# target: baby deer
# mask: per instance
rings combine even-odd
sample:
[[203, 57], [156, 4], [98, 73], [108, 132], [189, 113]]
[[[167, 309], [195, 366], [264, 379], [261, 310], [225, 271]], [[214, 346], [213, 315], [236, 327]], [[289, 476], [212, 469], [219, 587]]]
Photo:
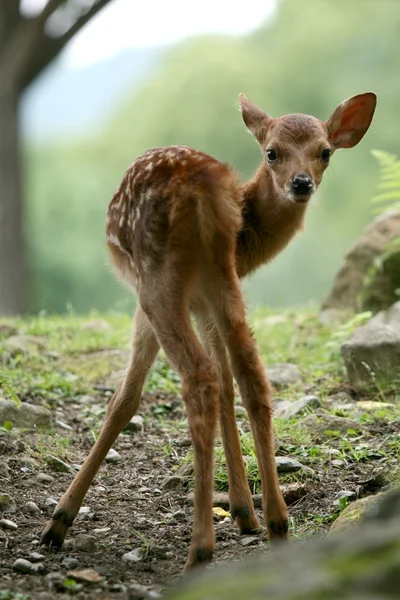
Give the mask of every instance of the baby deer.
[[[293, 114], [274, 119], [241, 94], [240, 101], [243, 120], [261, 148], [263, 158], [254, 178], [241, 185], [234, 170], [211, 156], [184, 146], [173, 146], [148, 150], [129, 167], [109, 206], [107, 221], [107, 241], [116, 271], [136, 292], [138, 298], [132, 354], [125, 377], [109, 403], [102, 430], [87, 459], [59, 503], [43, 534], [42, 543], [61, 546], [94, 477], [114, 441], [138, 409], [145, 379], [161, 346], [170, 362], [182, 378], [182, 391], [194, 450], [195, 472], [195, 494], [192, 538], [186, 568], [211, 560], [215, 542], [212, 517], [213, 449], [217, 418], [220, 422], [229, 480], [230, 511], [242, 534], [259, 529], [243, 462], [234, 409], [233, 372], [251, 423], [262, 484], [263, 510], [269, 538], [272, 542], [288, 538], [288, 514], [277, 479], [271, 411], [271, 388], [246, 319], [239, 280], [278, 254], [302, 227], [308, 202], [319, 185], [332, 155], [337, 149], [353, 147], [361, 140], [370, 125], [376, 105], [376, 94], [369, 92], [345, 100], [325, 123], [309, 115]], [[191, 312], [196, 317], [201, 343], [194, 332], [190, 318]]]

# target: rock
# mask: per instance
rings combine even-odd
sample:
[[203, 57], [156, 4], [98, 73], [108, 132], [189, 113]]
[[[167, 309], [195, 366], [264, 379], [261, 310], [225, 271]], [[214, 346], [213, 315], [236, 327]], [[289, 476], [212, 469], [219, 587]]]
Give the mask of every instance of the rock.
[[134, 415], [128, 424], [124, 429], [124, 431], [139, 432], [143, 432], [144, 428], [144, 420], [142, 416], [138, 415]]
[[385, 263], [385, 258], [379, 273], [371, 278], [367, 277], [376, 262], [377, 258], [382, 256], [387, 250], [387, 243], [400, 236], [400, 211], [390, 210], [375, 218], [372, 222], [364, 231], [346, 256], [334, 280], [333, 286], [330, 292], [323, 302], [322, 308], [350, 309], [357, 312], [368, 310], [378, 311], [382, 308], [386, 308], [398, 299], [394, 290], [400, 287], [398, 276], [400, 270], [398, 256], [390, 259]]
[[55, 422], [56, 427], [58, 427], [65, 430], [72, 431], [73, 431], [73, 428], [71, 426], [64, 422], [56, 419]]
[[41, 350], [44, 350], [45, 346], [45, 339], [40, 337], [29, 335], [16, 335], [10, 337], [4, 342], [4, 346], [10, 351], [14, 354], [29, 354], [36, 353]]
[[374, 496], [368, 496], [359, 499], [349, 505], [341, 512], [336, 520], [332, 524], [329, 531], [329, 535], [335, 534], [339, 532], [348, 532], [353, 530], [365, 514], [368, 508], [370, 508], [379, 499], [379, 495]]
[[307, 409], [312, 409], [320, 407], [320, 400], [316, 396], [308, 395], [303, 397], [298, 400], [293, 402], [286, 400], [282, 400], [276, 403], [274, 407], [274, 417], [279, 418], [286, 419], [291, 418], [303, 412]]
[[76, 569], [79, 565], [79, 561], [76, 558], [68, 556], [64, 557], [61, 563], [61, 566], [68, 570], [72, 569]]
[[375, 376], [383, 376], [386, 378], [393, 378], [399, 374], [400, 370], [399, 366], [400, 362], [400, 333], [388, 325], [370, 322], [365, 325], [356, 329], [347, 341], [342, 344], [341, 351], [346, 368], [349, 380], [351, 384], [364, 383], [369, 384], [373, 381]]
[[0, 339], [2, 339], [7, 338], [16, 334], [18, 329], [8, 324], [3, 323], [5, 324], [0, 324]]
[[44, 458], [47, 464], [53, 471], [60, 472], [71, 472], [75, 475], [75, 470], [69, 465], [68, 464], [57, 457], [52, 455], [46, 455]]
[[142, 559], [142, 552], [140, 548], [137, 548], [123, 555], [122, 558], [123, 561], [129, 564], [133, 564], [141, 561]]
[[340, 325], [345, 323], [349, 321], [352, 315], [352, 311], [348, 309], [325, 308], [327, 309], [322, 310], [319, 316], [319, 320], [321, 324], [327, 327], [331, 327], [335, 325]]
[[13, 564], [13, 571], [25, 574], [29, 574], [32, 572], [33, 568], [33, 564], [29, 561], [25, 559], [19, 558]]
[[121, 460], [121, 456], [118, 452], [113, 449], [110, 449], [106, 456], [105, 461], [111, 463], [116, 463], [120, 461]]
[[357, 493], [351, 490], [342, 490], [336, 494], [332, 504], [335, 506], [340, 506], [341, 502], [340, 503], [341, 499], [346, 499], [351, 502], [351, 501], [355, 501], [357, 498]]
[[10, 520], [6, 519], [1, 519], [0, 522], [0, 528], [7, 529], [15, 531], [18, 527], [16, 523]]
[[84, 534], [78, 534], [75, 538], [75, 550], [82, 552], [91, 553], [95, 552], [96, 548], [96, 542], [94, 537], [90, 535]]
[[87, 322], [82, 325], [82, 329], [86, 331], [90, 331], [96, 333], [100, 333], [104, 332], [109, 331], [112, 329], [111, 325], [106, 321], [102, 319], [94, 319]]
[[162, 483], [162, 488], [165, 490], [171, 490], [182, 489], [188, 486], [188, 478], [186, 477], [182, 477], [177, 475], [173, 475], [167, 479]]
[[146, 600], [149, 596], [148, 592], [148, 588], [140, 584], [136, 583], [131, 583], [128, 588], [128, 596], [129, 600]]
[[337, 468], [342, 468], [346, 465], [345, 461], [338, 459], [333, 459], [331, 462], [332, 467]]
[[45, 558], [45, 556], [39, 553], [35, 552], [31, 552], [28, 557], [29, 561], [33, 563], [37, 563], [43, 561]]
[[369, 320], [368, 325], [386, 325], [390, 327], [400, 334], [400, 300], [388, 308], [377, 313]]
[[245, 536], [247, 537], [243, 537], [240, 541], [241, 545], [246, 547], [254, 545], [258, 545], [259, 541], [259, 538], [254, 536]]
[[54, 477], [46, 473], [43, 473], [41, 472], [36, 475], [36, 480], [40, 483], [50, 483], [54, 481]]
[[178, 510], [172, 514], [172, 519], [176, 520], [177, 521], [181, 521], [186, 519], [186, 515], [185, 511], [181, 510]]
[[10, 470], [5, 462], [0, 462], [0, 478], [5, 479], [9, 479], [10, 477]]
[[302, 377], [298, 368], [297, 365], [289, 363], [280, 363], [266, 368], [266, 372], [269, 380], [272, 385], [277, 389], [285, 387], [292, 386], [298, 384], [302, 382]]
[[51, 497], [47, 497], [43, 503], [43, 506], [47, 508], [51, 508], [55, 507], [58, 503], [57, 500]]
[[358, 431], [356, 432], [362, 431], [363, 428], [358, 421], [346, 417], [342, 417], [326, 413], [315, 413], [303, 418], [299, 423], [302, 426], [309, 430], [313, 437], [322, 439], [330, 436], [325, 432], [330, 431], [337, 432], [341, 434], [346, 434], [349, 430]]
[[304, 469], [311, 471], [311, 469], [305, 466], [295, 459], [285, 456], [275, 456], [275, 460], [278, 472], [279, 473], [284, 473], [295, 472]]
[[17, 509], [17, 506], [14, 498], [10, 495], [6, 493], [2, 492], [0, 492], [0, 512], [9, 513], [15, 513]]
[[244, 560], [242, 564], [221, 564], [212, 569], [199, 570], [190, 577], [181, 578], [180, 582], [166, 593], [165, 600], [186, 600], [212, 598], [223, 600], [239, 599], [256, 600], [261, 598], [290, 600], [331, 598], [345, 600], [376, 600], [380, 598], [397, 599], [400, 586], [400, 493], [392, 502], [389, 512], [386, 507], [381, 513], [390, 515], [387, 521], [374, 518], [351, 530], [351, 536], [347, 532], [279, 545], [271, 552], [258, 553]]
[[74, 570], [68, 572], [68, 577], [72, 578], [79, 582], [86, 583], [99, 583], [103, 581], [103, 579], [98, 572], [93, 569], [83, 569], [78, 571]]
[[91, 513], [91, 511], [90, 507], [86, 506], [82, 506], [79, 510], [78, 514], [78, 518], [84, 519], [88, 517]]
[[23, 508], [24, 512], [26, 512], [32, 515], [37, 515], [41, 513], [40, 509], [37, 505], [37, 504], [32, 501], [28, 501], [24, 506]]
[[234, 408], [236, 417], [243, 418], [248, 418], [248, 413], [245, 407], [241, 405], [235, 405], [235, 407]]
[[50, 427], [52, 419], [50, 411], [43, 407], [36, 405], [29, 404], [24, 402], [20, 404], [20, 407], [13, 401], [0, 398], [0, 425], [3, 425], [4, 422], [9, 421], [13, 424], [13, 427], [20, 428], [31, 429], [34, 427]]

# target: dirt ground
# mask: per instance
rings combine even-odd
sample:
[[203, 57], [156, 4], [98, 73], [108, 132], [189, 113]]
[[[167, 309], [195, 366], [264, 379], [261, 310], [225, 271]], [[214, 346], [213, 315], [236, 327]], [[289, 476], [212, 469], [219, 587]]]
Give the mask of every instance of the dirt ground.
[[[40, 547], [40, 535], [55, 506], [73, 477], [72, 470], [61, 472], [46, 463], [46, 454], [62, 456], [69, 465], [81, 465], [93, 442], [93, 428], [98, 426], [103, 417], [95, 415], [104, 408], [110, 396], [108, 390], [98, 390], [90, 397], [67, 400], [55, 405], [53, 415], [57, 424], [56, 434], [49, 438], [42, 432], [29, 431], [21, 433], [3, 431], [0, 437], [0, 491], [12, 496], [16, 503], [15, 510], [1, 515], [17, 524], [17, 530], [0, 529], [0, 600], [48, 600], [52, 598], [123, 599], [156, 598], [178, 580], [185, 562], [190, 540], [193, 510], [190, 492], [192, 481], [192, 463], [181, 461], [190, 451], [190, 442], [181, 399], [165, 394], [145, 394], [139, 413], [144, 419], [144, 429], [121, 434], [113, 448], [121, 455], [117, 463], [105, 463], [97, 475], [84, 501], [85, 510], [75, 521], [61, 550]], [[301, 536], [321, 533], [329, 528], [335, 495], [341, 490], [355, 490], [358, 496], [374, 493], [377, 488], [372, 474], [384, 459], [371, 456], [369, 461], [349, 462], [342, 468], [317, 469], [302, 478], [307, 493], [290, 507], [292, 531]], [[268, 551], [265, 534], [261, 534], [247, 546], [230, 519], [215, 516], [216, 545], [214, 566], [222, 562], [240, 560], [252, 553]], [[38, 574], [19, 574], [13, 570], [14, 562], [21, 557], [41, 564]], [[396, 431], [399, 425], [375, 422], [370, 427], [369, 435], [381, 436]], [[89, 582], [90, 574], [83, 578], [70, 576], [68, 572], [93, 568], [99, 581]], [[122, 556], [137, 549], [137, 562], [127, 563]], [[277, 454], [290, 454], [288, 447], [277, 440]], [[26, 502], [34, 502], [39, 509], [33, 514], [27, 512]], [[63, 562], [67, 557], [76, 559], [72, 568]], [[243, 433], [250, 429], [244, 418], [241, 427]], [[81, 534], [91, 536], [82, 542]], [[260, 508], [257, 515], [263, 520]], [[178, 464], [180, 479], [176, 477]]]

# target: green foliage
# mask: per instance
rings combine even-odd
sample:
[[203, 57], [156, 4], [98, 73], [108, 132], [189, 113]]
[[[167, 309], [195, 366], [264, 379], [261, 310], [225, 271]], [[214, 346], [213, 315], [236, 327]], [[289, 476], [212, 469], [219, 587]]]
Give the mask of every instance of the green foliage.
[[389, 208], [400, 210], [400, 161], [396, 155], [386, 152], [378, 150], [373, 150], [372, 153], [377, 160], [380, 168], [379, 176], [380, 178], [378, 186], [379, 193], [373, 198], [373, 202], [380, 204], [378, 210], [380, 212]]
[[243, 177], [250, 177], [261, 157], [253, 138], [247, 135], [235, 106], [239, 92], [243, 92], [273, 115], [302, 111], [325, 119], [344, 98], [371, 88], [378, 93], [379, 103], [372, 127], [358, 148], [336, 153], [313, 206], [309, 210], [306, 229], [272, 265], [256, 274], [244, 287], [252, 303], [278, 306], [299, 305], [311, 299], [319, 300], [328, 288], [342, 256], [372, 216], [368, 200], [375, 185], [377, 168], [368, 150], [378, 147], [398, 152], [397, 118], [400, 83], [398, 72], [400, 13], [396, 2], [365, 1], [360, 11], [360, 3], [343, 0], [306, 1], [280, 0], [275, 18], [246, 37], [207, 36], [185, 42], [170, 50], [148, 76], [140, 90], [126, 99], [96, 138], [45, 148], [30, 148], [27, 152], [27, 172], [29, 251], [32, 273], [32, 308], [65, 312], [70, 303], [79, 313], [94, 307], [104, 309], [110, 306], [132, 310], [133, 300], [113, 280], [105, 265], [104, 224], [107, 205], [127, 166], [148, 147], [175, 143], [191, 145], [232, 163]]

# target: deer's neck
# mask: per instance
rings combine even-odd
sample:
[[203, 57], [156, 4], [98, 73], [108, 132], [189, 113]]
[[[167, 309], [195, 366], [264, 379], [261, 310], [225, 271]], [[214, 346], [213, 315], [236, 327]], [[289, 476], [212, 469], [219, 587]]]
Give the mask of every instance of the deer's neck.
[[237, 270], [239, 277], [243, 277], [274, 258], [286, 246], [296, 233], [303, 228], [304, 216], [307, 204], [293, 203], [281, 197], [275, 187], [270, 174], [266, 165], [262, 164], [253, 178], [242, 186], [243, 198], [243, 224], [237, 240]]

